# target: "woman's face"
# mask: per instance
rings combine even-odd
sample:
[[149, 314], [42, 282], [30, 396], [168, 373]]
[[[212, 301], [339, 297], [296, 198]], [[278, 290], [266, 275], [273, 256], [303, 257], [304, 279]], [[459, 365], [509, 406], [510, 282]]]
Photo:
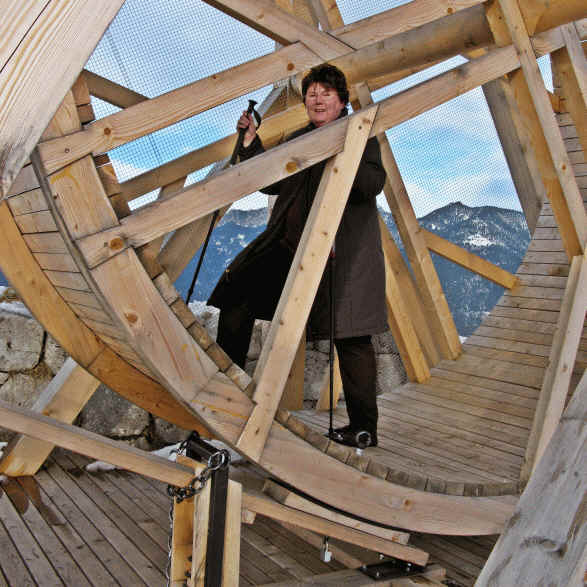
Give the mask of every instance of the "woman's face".
[[305, 104], [308, 116], [311, 122], [318, 127], [337, 119], [345, 105], [340, 99], [337, 92], [334, 88], [316, 82], [311, 84], [308, 88], [305, 98]]

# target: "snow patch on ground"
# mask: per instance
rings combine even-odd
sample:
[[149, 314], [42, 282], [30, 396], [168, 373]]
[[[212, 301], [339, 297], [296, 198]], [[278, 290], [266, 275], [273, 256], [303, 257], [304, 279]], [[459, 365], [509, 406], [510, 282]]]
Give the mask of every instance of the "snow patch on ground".
[[464, 243], [473, 246], [480, 247], [484, 247], [492, 245], [493, 241], [479, 234], [473, 234], [475, 235], [470, 235], [465, 239]]

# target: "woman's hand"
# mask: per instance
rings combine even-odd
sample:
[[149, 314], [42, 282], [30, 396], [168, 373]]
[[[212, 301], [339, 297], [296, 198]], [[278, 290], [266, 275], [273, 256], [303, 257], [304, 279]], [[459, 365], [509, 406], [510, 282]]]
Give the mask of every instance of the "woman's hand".
[[256, 127], [255, 123], [251, 114], [247, 113], [247, 111], [243, 111], [243, 112], [237, 123], [237, 131], [240, 131], [242, 129], [246, 129], [243, 142], [243, 147], [248, 147], [253, 141], [256, 135]]

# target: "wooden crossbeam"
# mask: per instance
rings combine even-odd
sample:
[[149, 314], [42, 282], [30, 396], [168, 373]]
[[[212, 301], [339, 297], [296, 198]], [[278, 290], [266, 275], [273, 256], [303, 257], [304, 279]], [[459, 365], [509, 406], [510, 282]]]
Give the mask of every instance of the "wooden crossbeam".
[[168, 483], [182, 487], [188, 484], [194, 473], [188, 468], [130, 446], [122, 442], [113, 440], [83, 429], [63, 423], [46, 416], [0, 401], [0, 425], [6, 428], [96, 459], [111, 463], [119, 467]]
[[568, 255], [573, 256], [584, 253], [587, 240], [587, 217], [581, 195], [579, 191], [560, 131], [537, 64], [533, 46], [526, 30], [523, 18], [516, 0], [498, 0], [505, 19], [510, 35], [518, 53], [521, 67], [546, 140], [554, 168], [561, 186], [563, 197], [562, 201], [551, 200], [555, 214], [558, 220], [561, 233]]
[[[46, 415], [66, 423], [70, 423], [74, 420], [101, 383], [72, 359], [68, 358], [59, 371], [43, 391], [33, 406], [32, 410], [37, 413]], [[0, 472], [10, 476], [35, 475], [55, 446], [42, 439], [37, 439], [26, 436], [17, 436], [7, 447], [0, 462]]]
[[457, 264], [507, 289], [512, 289], [518, 282], [516, 276], [494, 264], [439, 236], [425, 229], [421, 229], [424, 236], [427, 247], [432, 251]]
[[545, 373], [527, 447], [525, 460], [521, 475], [523, 479], [527, 479], [538, 464], [557, 426], [563, 411], [584, 325], [587, 308], [587, 255], [582, 255], [573, 259], [550, 352], [548, 366]]
[[[337, 121], [313, 132], [242, 163], [238, 166], [224, 171], [215, 176], [186, 188], [166, 201], [156, 202], [121, 220], [120, 225], [109, 230], [81, 239], [78, 243], [89, 265], [94, 266], [118, 253], [127, 246], [138, 247], [158, 237], [187, 224], [267, 185], [334, 155], [341, 150], [347, 122], [360, 112], [346, 119]], [[514, 47], [506, 47], [490, 52], [484, 57], [463, 65], [384, 100], [379, 105], [378, 115], [371, 129], [372, 136], [380, 134], [385, 130], [506, 73], [519, 66]]]
[[28, 1], [22, 2], [12, 2], [3, 8], [3, 41], [0, 56], [0, 125], [2, 132], [0, 143], [0, 197], [4, 197], [66, 93], [73, 84], [77, 76], [109, 24], [123, 4], [123, 0], [115, 0], [97, 5], [91, 0], [52, 0], [44, 3]]
[[339, 223], [377, 111], [377, 106], [364, 110], [349, 119], [343, 151], [327, 162], [293, 261], [265, 343], [258, 361], [253, 378], [257, 384], [253, 398], [256, 404], [237, 442], [237, 446], [257, 460], [261, 455], [291, 367], [297, 347], [291, 342], [300, 340], [333, 243]]
[[148, 97], [134, 91], [110, 80], [91, 71], [84, 69], [81, 74], [87, 85], [91, 95], [96, 97], [120, 108], [127, 108], [149, 99]]
[[350, 46], [332, 36], [320, 31], [295, 16], [281, 9], [271, 0], [204, 0], [209, 4], [248, 25], [283, 45], [287, 45], [291, 43], [302, 42], [325, 61], [339, 56], [353, 50]]

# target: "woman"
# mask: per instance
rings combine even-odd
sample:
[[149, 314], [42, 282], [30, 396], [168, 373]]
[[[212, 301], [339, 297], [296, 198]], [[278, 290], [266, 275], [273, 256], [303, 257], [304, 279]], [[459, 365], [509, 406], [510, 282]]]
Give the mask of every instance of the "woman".
[[[334, 441], [356, 447], [358, 431], [368, 431], [371, 438], [370, 446], [377, 446], [376, 367], [371, 335], [386, 331], [388, 327], [385, 303], [385, 278], [375, 197], [382, 191], [385, 179], [378, 142], [372, 137], [366, 145], [335, 240], [334, 296], [336, 321], [334, 335], [349, 420], [349, 425], [335, 430]], [[271, 320], [273, 316], [325, 166], [324, 161], [263, 189], [263, 193], [278, 195], [267, 229], [237, 256], [220, 279], [208, 302], [221, 309], [217, 341], [238, 365], [244, 366], [255, 318]], [[287, 140], [295, 138], [346, 115], [349, 95], [344, 74], [336, 67], [325, 64], [312, 69], [302, 82], [302, 95], [310, 122], [306, 127], [292, 134]], [[330, 334], [330, 290], [328, 271], [323, 276], [307, 324], [308, 339], [328, 338]], [[246, 130], [240, 155], [243, 160], [265, 151], [251, 115], [244, 112], [237, 124], [237, 128]]]

